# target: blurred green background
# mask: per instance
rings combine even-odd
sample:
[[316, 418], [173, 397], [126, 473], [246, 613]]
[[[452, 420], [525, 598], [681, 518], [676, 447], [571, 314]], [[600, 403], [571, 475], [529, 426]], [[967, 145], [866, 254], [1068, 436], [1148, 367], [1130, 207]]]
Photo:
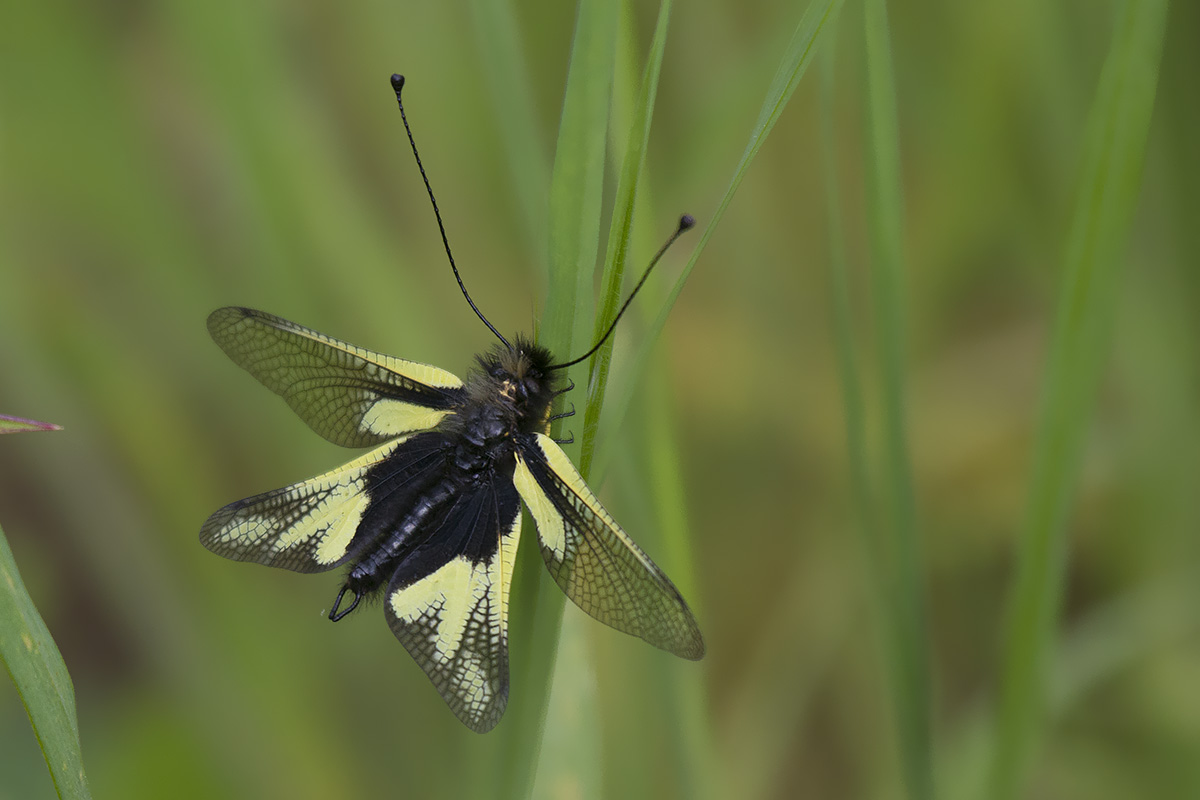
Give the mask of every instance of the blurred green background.
[[[96, 797], [457, 797], [490, 785], [507, 727], [480, 738], [459, 725], [372, 607], [333, 627], [324, 617], [340, 580], [223, 562], [197, 544], [199, 524], [221, 504], [310, 476], [348, 460], [226, 359], [205, 334], [205, 315], [222, 304], [255, 306], [363, 346], [464, 372], [490, 340], [455, 288], [386, 80], [394, 70], [409, 76], [406, 103], [466, 282], [501, 332], [531, 331], [544, 304], [545, 231], [521, 209], [544, 206], [575, 15], [571, 3], [516, 2], [514, 32], [481, 23], [477, 3], [44, 2], [7, 3], [0, 26], [0, 412], [53, 421], [66, 430], [0, 440], [0, 523], [75, 681], [85, 765]], [[686, 588], [709, 644], [705, 661], [685, 664], [566, 609], [561, 657], [534, 794], [547, 797], [686, 797], [706, 788], [731, 797], [899, 798], [903, 787], [862, 539], [856, 534], [834, 345], [817, 63], [812, 66], [698, 263], [624, 423], [602, 431], [599, 493], [628, 531]], [[905, 212], [908, 419], [930, 620], [935, 770], [946, 797], [981, 780], [1001, 653], [1004, 610], [1029, 493], [1032, 446], [1081, 159], [1082, 133], [1113, 32], [1114, 3], [989, 3], [918, 0], [891, 9]], [[1200, 446], [1199, 102], [1200, 7], [1171, 6], [1156, 103], [1110, 347], [1068, 524], [1068, 556], [1047, 729], [1035, 745], [1028, 798], [1200, 797], [1200, 642], [1197, 612]], [[717, 0], [674, 8], [630, 264], [643, 264], [682, 211], [712, 217], [802, 6]], [[849, 2], [838, 20], [833, 120], [858, 341], [871, 341], [865, 207], [862, 10]], [[51, 798], [54, 792], [16, 691], [0, 681], [0, 798]], [[692, 554], [668, 552], [655, 535], [655, 452], [643, 445], [666, 429], [680, 474]], [[516, 32], [527, 71], [530, 116], [496, 101], [487, 41]], [[637, 4], [625, 21], [639, 72], [657, 8]], [[666, 686], [700, 683], [701, 719], [675, 714]], [[684, 240], [647, 292], [645, 319], [694, 244]], [[502, 139], [516, 130], [541, 165], [511, 165]], [[614, 377], [645, 324], [630, 320], [621, 330]], [[689, 752], [709, 753], [698, 776], [677, 749], [692, 736]]]

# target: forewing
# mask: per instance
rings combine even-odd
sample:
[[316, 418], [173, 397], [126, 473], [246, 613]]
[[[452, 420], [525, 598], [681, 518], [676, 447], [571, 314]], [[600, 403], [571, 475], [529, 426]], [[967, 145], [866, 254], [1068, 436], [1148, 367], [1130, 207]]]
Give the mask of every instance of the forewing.
[[616, 523], [591, 492], [561, 448], [542, 433], [520, 438], [514, 482], [537, 524], [541, 552], [553, 578], [571, 600], [585, 612], [607, 625], [641, 638], [658, 647], [688, 659], [700, 659], [705, 652], [702, 637], [693, 615], [676, 587]]
[[453, 374], [432, 366], [388, 356], [351, 345], [263, 312], [235, 306], [216, 310], [207, 318], [210, 335], [232, 360], [281, 397], [316, 433], [337, 444], [349, 447], [372, 447], [404, 433], [431, 428], [462, 401], [462, 382]]
[[[345, 465], [312, 479], [231, 503], [214, 513], [201, 527], [200, 542], [217, 554], [236, 561], [249, 561], [305, 573], [329, 570], [347, 561], [355, 549], [353, 542], [360, 523], [376, 501], [373, 497], [373, 487], [381, 485], [394, 486], [390, 476], [419, 474], [428, 460], [431, 469], [436, 468], [438, 457], [418, 442], [401, 437]], [[420, 440], [433, 435], [410, 437]]]
[[462, 492], [437, 528], [403, 560], [387, 587], [386, 616], [395, 635], [422, 668], [456, 716], [471, 729], [481, 733], [491, 730], [498, 722], [506, 707], [509, 687], [507, 637], [508, 596], [520, 531], [519, 499], [512, 482], [511, 463], [488, 482]]

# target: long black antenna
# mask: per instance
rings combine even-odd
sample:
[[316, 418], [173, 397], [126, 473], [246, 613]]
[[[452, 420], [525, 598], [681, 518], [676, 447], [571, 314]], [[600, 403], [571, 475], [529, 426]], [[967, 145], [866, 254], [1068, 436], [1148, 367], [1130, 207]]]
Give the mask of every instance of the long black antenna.
[[550, 371], [569, 367], [584, 361], [596, 352], [613, 332], [618, 322], [646, 280], [651, 271], [674, 242], [685, 232], [693, 227], [696, 221], [690, 214], [684, 214], [680, 219], [678, 227], [655, 255], [630, 294], [616, 315], [606, 331], [592, 347], [580, 357], [546, 368]]
[[465, 298], [472, 309], [497, 338], [511, 351], [512, 346], [480, 311], [471, 298], [456, 267], [440, 213], [433, 191], [418, 153], [411, 129], [406, 117], [401, 97], [401, 93], [406, 79], [400, 74], [393, 74], [390, 78], [411, 148], [432, 205], [448, 259], [454, 275]]

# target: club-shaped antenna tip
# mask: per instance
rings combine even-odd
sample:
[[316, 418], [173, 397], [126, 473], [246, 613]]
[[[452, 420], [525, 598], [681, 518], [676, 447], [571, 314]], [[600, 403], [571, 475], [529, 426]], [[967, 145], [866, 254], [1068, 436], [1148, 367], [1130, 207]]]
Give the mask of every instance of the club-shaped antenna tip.
[[691, 229], [695, 224], [695, 218], [689, 214], [685, 214], [680, 218], [679, 229], [682, 232]]
[[401, 91], [405, 83], [405, 77], [399, 74], [392, 74], [390, 81], [392, 87], [397, 94]]

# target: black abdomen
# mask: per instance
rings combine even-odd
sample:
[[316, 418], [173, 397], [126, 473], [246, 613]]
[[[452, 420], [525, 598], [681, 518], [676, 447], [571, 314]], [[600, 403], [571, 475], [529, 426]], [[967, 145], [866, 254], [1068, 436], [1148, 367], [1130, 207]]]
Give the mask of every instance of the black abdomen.
[[[514, 449], [506, 425], [486, 408], [473, 408], [449, 432], [437, 430], [415, 435], [387, 459], [373, 468], [366, 478], [371, 503], [359, 525], [351, 545], [354, 561], [346, 583], [359, 597], [376, 591], [387, 582], [408, 557], [434, 562], [442, 559], [436, 540], [447, 517], [462, 498], [478, 495], [478, 489], [499, 483], [511, 484], [515, 463]], [[477, 555], [493, 554], [497, 541], [474, 543]]]

